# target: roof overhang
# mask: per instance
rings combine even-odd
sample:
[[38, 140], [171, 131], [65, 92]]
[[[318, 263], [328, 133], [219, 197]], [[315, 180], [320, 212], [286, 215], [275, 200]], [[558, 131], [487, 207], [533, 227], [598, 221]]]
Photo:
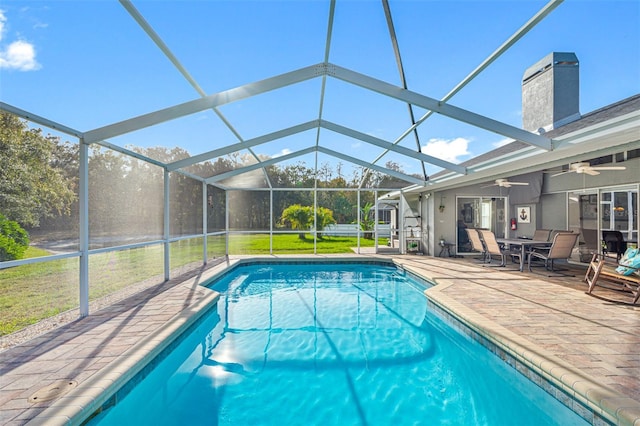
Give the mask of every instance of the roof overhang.
[[[430, 180], [426, 187], [408, 186], [399, 191], [395, 191], [385, 195], [384, 199], [396, 198], [403, 194], [439, 191], [453, 189], [486, 182], [496, 178], [528, 173], [547, 169], [582, 160], [586, 157], [594, 157], [607, 155], [624, 150], [640, 148], [640, 111], [636, 111], [554, 138], [554, 144], [555, 148], [551, 151], [546, 151], [533, 147], [526, 147], [518, 151], [480, 163], [468, 167], [469, 174], [462, 176], [450, 172], [438, 178]], [[518, 164], [518, 169], [514, 168], [514, 164]]]

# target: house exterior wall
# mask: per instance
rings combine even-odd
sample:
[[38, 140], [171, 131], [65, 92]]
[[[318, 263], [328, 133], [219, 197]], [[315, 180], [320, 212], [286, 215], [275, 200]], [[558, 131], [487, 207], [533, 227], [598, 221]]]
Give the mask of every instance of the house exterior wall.
[[555, 193], [551, 194], [543, 194], [540, 199], [539, 207], [540, 215], [540, 229], [547, 229], [566, 230], [568, 221], [567, 216], [567, 210], [566, 193]]

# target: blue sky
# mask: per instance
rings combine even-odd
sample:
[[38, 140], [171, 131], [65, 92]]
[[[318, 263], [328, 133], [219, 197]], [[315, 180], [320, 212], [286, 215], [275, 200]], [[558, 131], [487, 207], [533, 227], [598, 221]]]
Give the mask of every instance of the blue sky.
[[[82, 131], [90, 130], [200, 97], [136, 23], [123, 6], [115, 1], [9, 1], [0, 2], [0, 97], [2, 101]], [[329, 1], [133, 1], [135, 6], [207, 94], [215, 93], [324, 61]], [[584, 114], [640, 92], [640, 1], [565, 0], [544, 20], [451, 100], [451, 104], [521, 128], [521, 80], [524, 70], [552, 51], [574, 51], [580, 62], [580, 111]], [[544, 1], [389, 1], [409, 90], [440, 99], [548, 2]], [[337, 0], [329, 62], [396, 85], [401, 84], [381, 2]], [[322, 80], [316, 79], [224, 106], [219, 109], [244, 140], [318, 118]], [[322, 118], [392, 142], [411, 124], [405, 104], [328, 78]], [[194, 155], [239, 141], [211, 110], [109, 140], [120, 146], [181, 146]], [[503, 137], [435, 114], [418, 128], [423, 152], [457, 163], [490, 150], [504, 141]], [[373, 160], [382, 150], [325, 130], [321, 131], [321, 145], [360, 159]], [[316, 131], [311, 131], [254, 148], [259, 155], [274, 156], [315, 145]], [[407, 173], [421, 173], [419, 163], [393, 153], [380, 160], [398, 162]], [[411, 135], [400, 144], [415, 150], [415, 141]], [[313, 166], [314, 155], [296, 158]], [[320, 154], [319, 163], [339, 161]], [[426, 112], [416, 107], [416, 119]], [[438, 172], [438, 167], [428, 166], [428, 173]]]

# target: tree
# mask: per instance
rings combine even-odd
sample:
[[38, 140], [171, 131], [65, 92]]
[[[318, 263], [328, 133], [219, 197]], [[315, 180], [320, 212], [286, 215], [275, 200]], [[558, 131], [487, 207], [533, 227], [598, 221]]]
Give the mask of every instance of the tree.
[[360, 221], [360, 227], [362, 231], [365, 231], [364, 238], [371, 239], [373, 234], [372, 232], [374, 228], [375, 224], [375, 220], [371, 216], [371, 211], [373, 204], [368, 202], [361, 208]]
[[331, 224], [335, 224], [336, 222], [333, 216], [332, 210], [322, 207], [318, 207], [316, 211], [316, 226], [319, 233], [317, 234], [321, 239], [322, 237], [321, 231], [323, 231], [325, 227]]
[[26, 123], [13, 114], [0, 112], [0, 212], [4, 213], [8, 219], [13, 220], [26, 227], [38, 227], [41, 219], [67, 213], [76, 196], [73, 190], [74, 182], [70, 182], [62, 169], [56, 167], [59, 138], [50, 135], [44, 136], [41, 129], [29, 129]]
[[[292, 229], [296, 229], [302, 231], [308, 230], [314, 225], [313, 207], [309, 206], [303, 206], [299, 204], [295, 204], [284, 209], [281, 218], [281, 223], [290, 225]], [[315, 216], [316, 227], [318, 231], [322, 231], [328, 225], [336, 223], [331, 210], [323, 207], [318, 207]], [[299, 239], [305, 239], [304, 232], [299, 232]], [[321, 233], [319, 233], [319, 237], [321, 237]]]
[[[293, 204], [288, 207], [282, 212], [281, 221], [284, 224], [289, 224], [292, 229], [303, 231], [310, 229], [310, 223], [312, 219], [312, 208], [308, 206], [302, 206], [299, 204]], [[300, 231], [299, 236], [300, 239], [305, 239], [305, 233]]]
[[7, 220], [6, 217], [0, 214], [0, 261], [8, 261], [22, 258], [29, 244], [29, 240], [27, 232], [15, 221]]

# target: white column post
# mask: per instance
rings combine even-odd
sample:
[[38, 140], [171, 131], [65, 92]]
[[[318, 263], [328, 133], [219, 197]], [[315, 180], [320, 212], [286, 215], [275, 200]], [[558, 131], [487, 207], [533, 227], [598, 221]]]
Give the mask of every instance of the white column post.
[[361, 204], [361, 196], [360, 198], [361, 193], [360, 188], [358, 188], [357, 193], [357, 253], [360, 254], [360, 249], [361, 227], [361, 212], [362, 212], [360, 204]]
[[374, 249], [377, 254], [378, 248], [378, 231], [379, 217], [378, 210], [379, 212], [378, 205], [378, 192], [377, 190], [378, 189], [374, 190]]
[[401, 254], [406, 254], [406, 246], [405, 231], [404, 227], [405, 219], [404, 215], [405, 203], [404, 194], [401, 189], [399, 197], [399, 213], [398, 211], [399, 218], [399, 222], [398, 226], [399, 230], [399, 246]]
[[165, 167], [164, 172], [164, 232], [164, 277], [165, 281], [170, 280], [170, 245], [169, 241], [170, 235], [170, 176], [169, 172]]
[[79, 305], [80, 317], [86, 317], [89, 313], [89, 234], [89, 225], [88, 190], [89, 184], [88, 161], [89, 156], [88, 145], [84, 143], [84, 139], [80, 137], [79, 144], [79, 241], [80, 256], [79, 275]]
[[229, 254], [229, 190], [225, 188], [225, 254], [228, 258]]
[[318, 210], [317, 201], [317, 176], [316, 176], [313, 195], [314, 195], [313, 208], [313, 222], [314, 234], [313, 232], [314, 240], [314, 255], [317, 254], [317, 238], [318, 234], [317, 213], [317, 208]]
[[203, 211], [202, 214], [202, 218], [203, 226], [202, 224], [203, 234], [203, 264], [206, 265], [208, 261], [208, 254], [207, 252], [208, 248], [207, 235], [208, 231], [207, 220], [208, 215], [207, 212], [208, 203], [207, 194], [207, 183], [203, 181], [202, 183], [203, 193], [203, 200], [202, 207]]

